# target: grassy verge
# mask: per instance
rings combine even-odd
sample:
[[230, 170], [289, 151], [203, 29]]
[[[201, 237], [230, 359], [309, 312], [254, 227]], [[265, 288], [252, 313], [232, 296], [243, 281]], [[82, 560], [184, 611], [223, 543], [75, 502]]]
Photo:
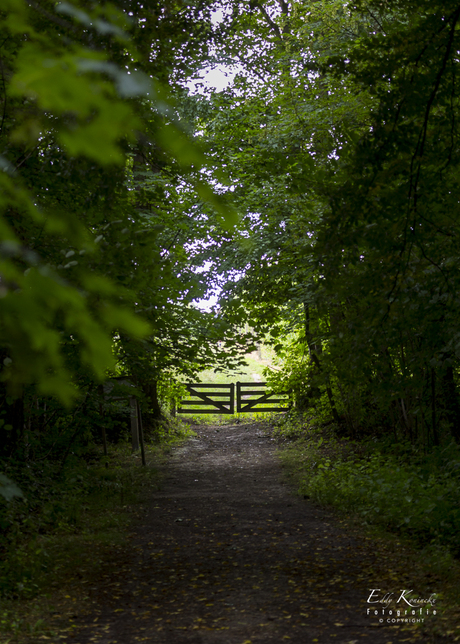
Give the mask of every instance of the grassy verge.
[[[108, 459], [93, 452], [85, 459], [75, 459], [59, 477], [53, 476], [52, 464], [48, 464], [40, 480], [40, 471], [36, 469], [28, 484], [23, 480], [21, 485], [27, 501], [18, 499], [1, 508], [1, 519], [6, 529], [1, 539], [0, 584], [1, 595], [0, 614], [0, 642], [27, 643], [43, 639], [56, 639], [58, 630], [61, 635], [71, 634], [74, 628], [72, 614], [84, 612], [88, 599], [86, 589], [100, 573], [101, 568], [113, 557], [114, 551], [126, 549], [130, 524], [142, 510], [142, 504], [148, 494], [159, 488], [162, 479], [158, 468], [173, 442], [183, 439], [188, 432], [185, 428], [167, 443], [160, 446], [146, 446], [147, 467], [142, 467], [139, 453], [132, 455], [128, 445], [110, 446]], [[41, 489], [34, 491], [41, 480]]]
[[201, 414], [197, 413], [184, 415], [179, 415], [179, 420], [181, 420], [192, 425], [210, 425], [223, 426], [227, 425], [240, 424], [264, 422], [270, 421], [274, 416], [274, 412], [254, 412], [252, 413], [218, 414]]
[[386, 561], [387, 573], [396, 580], [409, 568], [413, 584], [442, 596], [443, 614], [428, 624], [427, 636], [434, 637], [437, 633], [454, 641], [460, 641], [460, 480], [460, 448], [452, 443], [435, 448], [429, 453], [423, 453], [410, 444], [373, 439], [358, 442], [336, 437], [333, 429], [312, 426], [306, 419], [283, 421], [274, 431], [281, 445], [279, 455], [289, 479], [299, 494], [333, 510], [353, 529], [368, 535], [388, 557]]
[[299, 492], [325, 505], [334, 507], [348, 514], [355, 514], [367, 523], [380, 526], [394, 533], [409, 536], [421, 547], [433, 546], [454, 557], [460, 556], [460, 448], [452, 443], [435, 449], [428, 454], [420, 454], [409, 444], [399, 443], [395, 445], [375, 440], [358, 443], [335, 438], [331, 433], [319, 432], [315, 430], [283, 451], [282, 458], [297, 480]]

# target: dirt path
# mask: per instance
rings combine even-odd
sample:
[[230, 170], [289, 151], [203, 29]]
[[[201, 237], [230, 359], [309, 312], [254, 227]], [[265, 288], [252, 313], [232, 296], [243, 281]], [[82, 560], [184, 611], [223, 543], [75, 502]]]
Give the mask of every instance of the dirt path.
[[411, 636], [366, 615], [368, 588], [380, 588], [378, 554], [371, 551], [368, 542], [342, 532], [340, 522], [308, 501], [296, 498], [285, 484], [280, 483], [280, 468], [274, 455], [274, 443], [257, 424], [221, 427], [204, 426], [197, 430], [197, 437], [174, 451], [167, 468], [163, 491], [155, 494], [134, 532], [131, 553], [117, 554], [100, 581], [91, 591], [91, 601], [96, 608], [93, 615], [84, 617], [72, 641], [82, 644], [128, 644], [140, 642], [176, 644], [257, 644], [360, 643], [387, 644], [413, 640]]

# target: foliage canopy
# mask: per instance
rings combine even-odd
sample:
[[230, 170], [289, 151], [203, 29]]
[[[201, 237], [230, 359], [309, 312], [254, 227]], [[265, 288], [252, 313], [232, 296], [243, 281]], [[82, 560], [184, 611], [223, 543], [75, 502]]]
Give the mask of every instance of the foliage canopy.
[[[456, 2], [349, 2], [322, 0], [307, 5], [301, 1], [164, 3], [144, 5], [123, 0], [98, 5], [9, 0], [2, 11], [1, 294], [2, 313], [0, 329], [4, 426], [23, 426], [23, 414], [15, 405], [29, 396], [52, 396], [67, 404], [88, 395], [116, 368], [136, 381], [147, 396], [156, 397], [147, 384], [181, 374], [189, 376], [210, 363], [237, 364], [239, 348], [247, 342], [238, 330], [249, 320], [254, 333], [270, 338], [279, 353], [287, 356], [285, 375], [298, 393], [298, 405], [307, 406], [324, 394], [335, 421], [353, 435], [371, 421], [435, 445], [444, 434], [460, 438], [460, 408], [457, 389], [460, 342], [456, 324], [459, 315], [457, 70], [459, 8]], [[216, 65], [234, 66], [235, 77], [224, 91], [187, 92], [187, 80]], [[222, 289], [219, 313], [205, 314], [191, 304], [217, 286]], [[229, 340], [223, 352], [216, 344], [225, 337]], [[222, 21], [212, 17], [220, 9]]]

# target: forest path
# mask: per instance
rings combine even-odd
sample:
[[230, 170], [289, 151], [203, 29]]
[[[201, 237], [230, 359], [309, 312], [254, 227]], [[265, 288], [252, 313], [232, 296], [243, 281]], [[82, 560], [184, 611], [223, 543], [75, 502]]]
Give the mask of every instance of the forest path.
[[83, 644], [133, 644], [139, 642], [170, 644], [262, 644], [359, 643], [386, 644], [414, 640], [414, 634], [400, 631], [366, 614], [369, 588], [386, 588], [379, 571], [385, 566], [369, 540], [346, 532], [338, 520], [309, 501], [295, 497], [287, 485], [282, 483], [280, 466], [274, 454], [275, 444], [259, 423], [226, 426], [203, 426], [196, 429], [197, 436], [175, 450], [165, 468], [165, 478], [161, 492], [154, 493], [143, 515], [133, 529], [131, 551], [117, 554], [90, 595], [94, 613], [85, 618], [71, 640]]

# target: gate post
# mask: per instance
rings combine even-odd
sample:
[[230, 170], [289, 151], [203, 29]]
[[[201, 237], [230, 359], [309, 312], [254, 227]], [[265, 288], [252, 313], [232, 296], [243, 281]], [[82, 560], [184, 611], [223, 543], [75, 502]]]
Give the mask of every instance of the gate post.
[[241, 411], [241, 383], [238, 381], [236, 384], [236, 391], [237, 413], [240, 413]]
[[234, 414], [235, 404], [235, 388], [234, 383], [230, 383], [230, 401], [229, 412], [232, 416]]

